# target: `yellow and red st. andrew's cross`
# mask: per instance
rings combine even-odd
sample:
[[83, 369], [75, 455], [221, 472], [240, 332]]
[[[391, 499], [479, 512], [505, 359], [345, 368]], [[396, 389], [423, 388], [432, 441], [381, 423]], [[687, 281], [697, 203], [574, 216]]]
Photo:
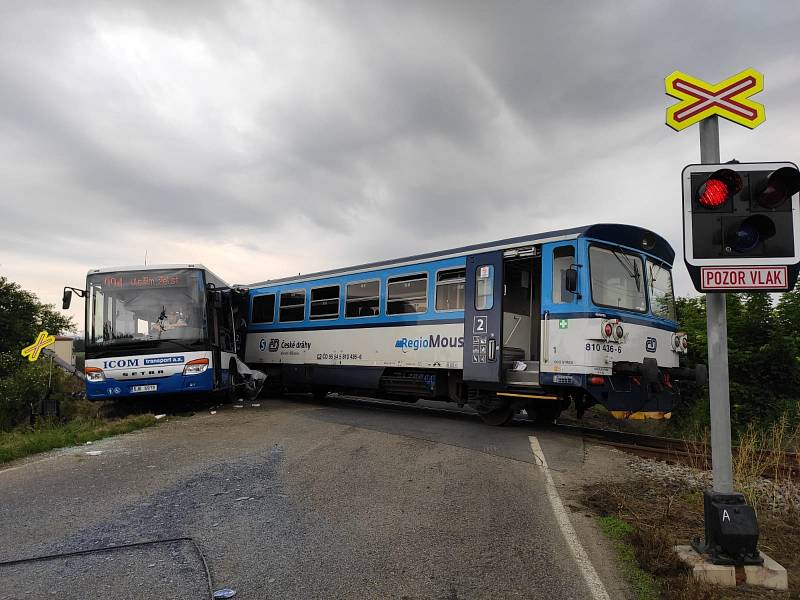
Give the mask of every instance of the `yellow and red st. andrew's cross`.
[[40, 332], [35, 342], [31, 345], [24, 348], [21, 352], [23, 357], [27, 357], [30, 362], [35, 362], [44, 348], [55, 343], [55, 336], [51, 335], [50, 336], [46, 330], [41, 332]]
[[748, 69], [716, 84], [711, 84], [677, 71], [665, 78], [665, 86], [667, 94], [682, 101], [668, 108], [666, 114], [666, 124], [676, 130], [681, 130], [710, 116], [717, 115], [752, 129], [765, 121], [765, 110], [763, 105], [748, 99], [752, 95], [763, 90], [763, 75], [753, 69]]

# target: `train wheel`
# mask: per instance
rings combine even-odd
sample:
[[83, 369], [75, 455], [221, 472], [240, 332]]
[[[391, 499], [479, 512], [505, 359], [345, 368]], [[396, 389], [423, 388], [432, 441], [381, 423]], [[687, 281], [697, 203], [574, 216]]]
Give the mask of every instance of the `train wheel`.
[[494, 426], [504, 426], [511, 422], [515, 412], [509, 403], [504, 405], [492, 407], [493, 408], [478, 411], [480, 416], [484, 423]]
[[562, 412], [560, 404], [553, 402], [545, 404], [541, 403], [534, 406], [529, 406], [525, 409], [528, 416], [528, 420], [538, 424], [550, 424], [554, 422]]

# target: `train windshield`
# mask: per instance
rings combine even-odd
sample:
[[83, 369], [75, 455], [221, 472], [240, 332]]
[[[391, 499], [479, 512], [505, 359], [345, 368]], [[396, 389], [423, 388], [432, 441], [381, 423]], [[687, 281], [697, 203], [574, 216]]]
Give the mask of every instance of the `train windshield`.
[[103, 273], [90, 275], [87, 280], [87, 309], [86, 334], [87, 352], [107, 350], [116, 351], [126, 349], [134, 351], [143, 348], [154, 348], [164, 352], [205, 348], [206, 335], [204, 282], [201, 271], [190, 269], [157, 270]]
[[590, 261], [591, 285], [593, 302], [598, 305], [640, 312], [647, 312], [646, 300], [644, 270], [641, 257], [624, 251], [620, 248], [610, 248], [598, 246], [590, 246]]
[[649, 258], [647, 261], [647, 278], [650, 297], [651, 311], [655, 316], [675, 321], [676, 317], [675, 303], [671, 271], [665, 266], [659, 263], [653, 262]]

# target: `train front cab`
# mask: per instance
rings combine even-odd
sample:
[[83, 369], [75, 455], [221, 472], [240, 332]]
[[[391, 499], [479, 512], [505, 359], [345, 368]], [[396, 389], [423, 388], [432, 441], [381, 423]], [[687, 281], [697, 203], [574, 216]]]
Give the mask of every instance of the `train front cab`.
[[488, 423], [500, 424], [509, 420], [515, 409], [524, 408], [534, 420], [550, 421], [572, 402], [580, 412], [599, 402], [618, 418], [669, 418], [678, 380], [695, 380], [698, 374], [679, 367], [679, 356], [686, 352], [686, 337], [678, 332], [670, 270], [675, 253], [664, 239], [646, 230], [632, 226], [598, 225], [571, 239], [475, 255], [467, 257], [465, 317], [464, 376], [470, 402]]

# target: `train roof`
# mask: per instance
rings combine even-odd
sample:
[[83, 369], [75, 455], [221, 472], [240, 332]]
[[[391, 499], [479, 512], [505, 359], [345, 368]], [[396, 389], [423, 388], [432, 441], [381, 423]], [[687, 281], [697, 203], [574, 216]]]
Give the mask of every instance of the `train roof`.
[[624, 246], [639, 248], [643, 246], [643, 240], [648, 239], [651, 247], [644, 251], [657, 257], [672, 265], [676, 253], [664, 238], [649, 230], [637, 226], [621, 224], [595, 224], [493, 241], [394, 259], [385, 260], [353, 266], [257, 282], [242, 287], [250, 288], [283, 283], [372, 270], [392, 266], [400, 266], [430, 260], [443, 259], [472, 254], [480, 251], [503, 250], [527, 244], [538, 244], [586, 237], [611, 241]]
[[230, 287], [224, 280], [202, 264], [195, 263], [193, 264], [165, 264], [143, 265], [132, 265], [112, 267], [104, 267], [88, 270], [87, 275], [117, 272], [122, 271], [144, 271], [157, 270], [180, 269], [198, 269], [203, 270], [207, 273], [206, 281], [214, 283], [216, 287]]

